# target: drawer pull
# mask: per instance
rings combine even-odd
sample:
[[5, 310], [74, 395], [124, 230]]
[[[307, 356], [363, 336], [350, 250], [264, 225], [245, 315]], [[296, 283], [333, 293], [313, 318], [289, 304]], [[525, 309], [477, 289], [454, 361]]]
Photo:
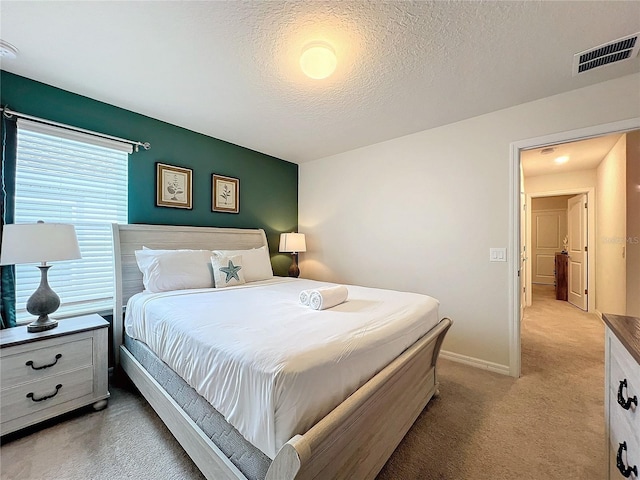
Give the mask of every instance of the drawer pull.
[[617, 460], [616, 464], [619, 471], [625, 478], [629, 478], [632, 472], [637, 478], [638, 472], [637, 466], [630, 467], [626, 466], [622, 458], [622, 452], [627, 451], [627, 447], [626, 442], [621, 442], [619, 446], [617, 454]]
[[55, 393], [38, 398], [35, 398], [33, 392], [28, 393], [26, 396], [27, 398], [31, 398], [31, 400], [35, 402], [39, 402], [55, 397], [58, 393], [61, 388], [62, 388], [62, 384], [58, 384], [55, 388], [56, 389]]
[[59, 359], [62, 358], [62, 354], [57, 354], [53, 363], [37, 367], [36, 368], [33, 364], [34, 362], [30, 360], [26, 362], [25, 366], [29, 366], [34, 370], [40, 370], [48, 368], [53, 366], [56, 365]]
[[638, 404], [637, 396], [629, 397], [625, 400], [623, 393], [623, 389], [627, 388], [627, 380], [625, 379], [620, 382], [618, 393], [617, 400], [620, 406], [625, 410], [629, 410], [633, 403], [637, 408]]

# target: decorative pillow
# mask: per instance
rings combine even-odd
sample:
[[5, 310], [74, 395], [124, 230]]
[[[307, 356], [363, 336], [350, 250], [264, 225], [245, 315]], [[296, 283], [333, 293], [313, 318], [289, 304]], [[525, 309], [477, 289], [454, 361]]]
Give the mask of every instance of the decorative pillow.
[[265, 245], [261, 247], [247, 250], [219, 250], [213, 251], [213, 255], [222, 255], [229, 256], [242, 255], [243, 272], [246, 282], [251, 282], [261, 280], [269, 279], [273, 277], [273, 272], [270, 259], [269, 252]]
[[210, 252], [206, 250], [158, 250], [145, 249], [135, 251], [136, 259], [140, 270], [143, 274], [143, 283], [146, 290], [152, 293], [175, 290], [213, 287], [213, 279], [209, 260]]
[[210, 257], [215, 283], [215, 288], [223, 288], [235, 285], [240, 285], [245, 283], [245, 277], [243, 271], [243, 257], [240, 255], [229, 256], [225, 255], [215, 254]]

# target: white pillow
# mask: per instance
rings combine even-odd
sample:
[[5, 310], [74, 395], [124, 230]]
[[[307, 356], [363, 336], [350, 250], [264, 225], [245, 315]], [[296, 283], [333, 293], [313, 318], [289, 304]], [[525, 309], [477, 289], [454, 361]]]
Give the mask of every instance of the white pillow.
[[243, 271], [243, 257], [239, 255], [230, 256], [218, 254], [214, 254], [210, 259], [213, 270], [215, 284], [215, 288], [223, 288], [235, 285], [240, 285], [245, 283], [245, 277]]
[[213, 287], [213, 279], [209, 260], [210, 252], [206, 250], [155, 250], [146, 249], [134, 251], [140, 271], [143, 273], [143, 283], [146, 290], [152, 293], [175, 290]]
[[213, 251], [213, 255], [221, 255], [230, 256], [241, 255], [242, 259], [243, 271], [246, 282], [250, 282], [269, 279], [273, 277], [273, 273], [269, 253], [265, 245], [261, 247], [248, 250], [217, 250]]

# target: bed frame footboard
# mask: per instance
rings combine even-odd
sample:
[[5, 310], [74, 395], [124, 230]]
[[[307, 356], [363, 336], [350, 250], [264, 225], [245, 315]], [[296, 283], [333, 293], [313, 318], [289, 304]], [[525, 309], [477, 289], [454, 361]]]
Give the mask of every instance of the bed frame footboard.
[[404, 436], [437, 390], [436, 363], [444, 336], [452, 324], [450, 319], [444, 318], [439, 324], [303, 435], [297, 435], [281, 448], [268, 471], [266, 480], [349, 479], [367, 480], [375, 478]]

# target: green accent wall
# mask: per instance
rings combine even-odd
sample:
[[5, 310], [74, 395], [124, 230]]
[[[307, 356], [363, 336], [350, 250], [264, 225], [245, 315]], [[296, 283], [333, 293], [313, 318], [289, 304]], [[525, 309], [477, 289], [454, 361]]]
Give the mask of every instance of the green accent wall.
[[[201, 134], [127, 110], [0, 70], [0, 104], [19, 112], [122, 138], [151, 143], [151, 150], [141, 149], [129, 156], [129, 223], [138, 223], [253, 228], [263, 228], [266, 232], [272, 256], [274, 271], [277, 275], [286, 275], [291, 260], [289, 256], [277, 253], [280, 232], [297, 231], [298, 205], [298, 166], [280, 159]], [[155, 179], [156, 161], [193, 169], [193, 210], [155, 206]], [[240, 212], [236, 214], [211, 212], [211, 177], [212, 173], [238, 178], [240, 182]]]

